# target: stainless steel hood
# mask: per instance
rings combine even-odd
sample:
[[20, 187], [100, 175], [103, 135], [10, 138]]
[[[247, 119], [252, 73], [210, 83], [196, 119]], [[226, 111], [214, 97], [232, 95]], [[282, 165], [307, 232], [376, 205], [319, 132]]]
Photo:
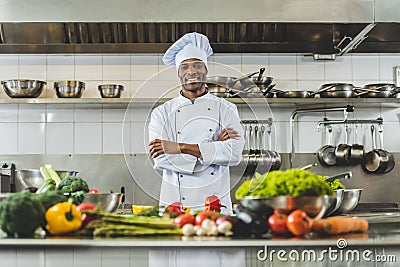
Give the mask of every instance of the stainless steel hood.
[[400, 1], [394, 0], [257, 0], [250, 1], [206, 0], [201, 1], [185, 0], [154, 0], [150, 1], [136, 0], [122, 0], [108, 1], [102, 0], [68, 1], [60, 8], [59, 1], [49, 0], [5, 0], [0, 3], [0, 53], [151, 53], [164, 52], [169, 45], [186, 32], [197, 31], [206, 34], [210, 39], [216, 52], [289, 52], [331, 54], [341, 52], [334, 47], [346, 36], [355, 37], [368, 25], [377, 22], [376, 26], [368, 33], [368, 37], [352, 52], [400, 52], [400, 14], [394, 10], [400, 10]]

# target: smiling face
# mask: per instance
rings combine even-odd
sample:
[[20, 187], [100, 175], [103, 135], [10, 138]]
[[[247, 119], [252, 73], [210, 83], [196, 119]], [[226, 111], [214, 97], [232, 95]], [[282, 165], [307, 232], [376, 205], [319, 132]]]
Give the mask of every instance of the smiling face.
[[205, 86], [206, 80], [206, 76], [208, 72], [206, 67], [204, 63], [200, 60], [196, 59], [188, 59], [179, 64], [178, 74], [182, 87], [182, 94], [187, 97], [191, 96], [192, 97], [203, 95], [206, 90]]

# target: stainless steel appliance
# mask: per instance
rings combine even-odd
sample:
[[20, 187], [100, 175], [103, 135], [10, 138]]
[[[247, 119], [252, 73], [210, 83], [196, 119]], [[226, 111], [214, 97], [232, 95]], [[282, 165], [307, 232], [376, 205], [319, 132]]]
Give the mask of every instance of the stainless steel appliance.
[[15, 164], [11, 162], [0, 162], [0, 193], [3, 193], [16, 192], [16, 187], [15, 180], [16, 182], [15, 175]]

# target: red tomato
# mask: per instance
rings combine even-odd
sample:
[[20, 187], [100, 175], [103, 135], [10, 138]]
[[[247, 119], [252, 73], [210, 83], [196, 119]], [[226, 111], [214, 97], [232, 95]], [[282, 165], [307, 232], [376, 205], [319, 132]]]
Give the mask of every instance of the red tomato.
[[96, 206], [95, 205], [91, 203], [86, 202], [84, 203], [79, 204], [76, 208], [77, 211], [87, 211], [96, 210]]
[[98, 193], [100, 192], [96, 189], [92, 189], [87, 192], [89, 193]]
[[181, 228], [186, 224], [195, 224], [195, 216], [191, 214], [184, 214], [175, 218], [174, 221], [175, 224], [179, 225], [180, 229]]
[[279, 235], [284, 235], [288, 233], [288, 229], [286, 225], [287, 217], [287, 215], [283, 214], [274, 214], [268, 217], [268, 224], [273, 233]]
[[217, 216], [214, 212], [210, 211], [201, 211], [196, 215], [195, 220], [196, 225], [201, 226], [202, 222], [206, 219], [209, 219], [216, 222]]
[[185, 211], [181, 202], [174, 202], [167, 206], [163, 214], [164, 217], [168, 217], [173, 218], [177, 217], [182, 214], [185, 214]]
[[294, 211], [288, 215], [286, 224], [288, 229], [293, 235], [298, 236], [302, 236], [310, 232], [312, 227], [312, 219], [308, 217], [306, 213], [304, 211], [300, 210], [296, 210]]

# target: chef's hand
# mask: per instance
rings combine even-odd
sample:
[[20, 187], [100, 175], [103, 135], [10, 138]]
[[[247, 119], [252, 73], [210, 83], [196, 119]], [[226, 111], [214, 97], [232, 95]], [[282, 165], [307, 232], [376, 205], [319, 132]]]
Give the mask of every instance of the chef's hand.
[[218, 137], [217, 141], [224, 141], [230, 139], [238, 139], [240, 136], [239, 132], [235, 130], [232, 128], [224, 128], [221, 132], [220, 136]]
[[181, 153], [181, 151], [179, 147], [179, 143], [164, 140], [156, 139], [149, 142], [149, 144], [150, 149], [149, 153], [152, 158], [155, 158], [162, 154], [177, 154]]

